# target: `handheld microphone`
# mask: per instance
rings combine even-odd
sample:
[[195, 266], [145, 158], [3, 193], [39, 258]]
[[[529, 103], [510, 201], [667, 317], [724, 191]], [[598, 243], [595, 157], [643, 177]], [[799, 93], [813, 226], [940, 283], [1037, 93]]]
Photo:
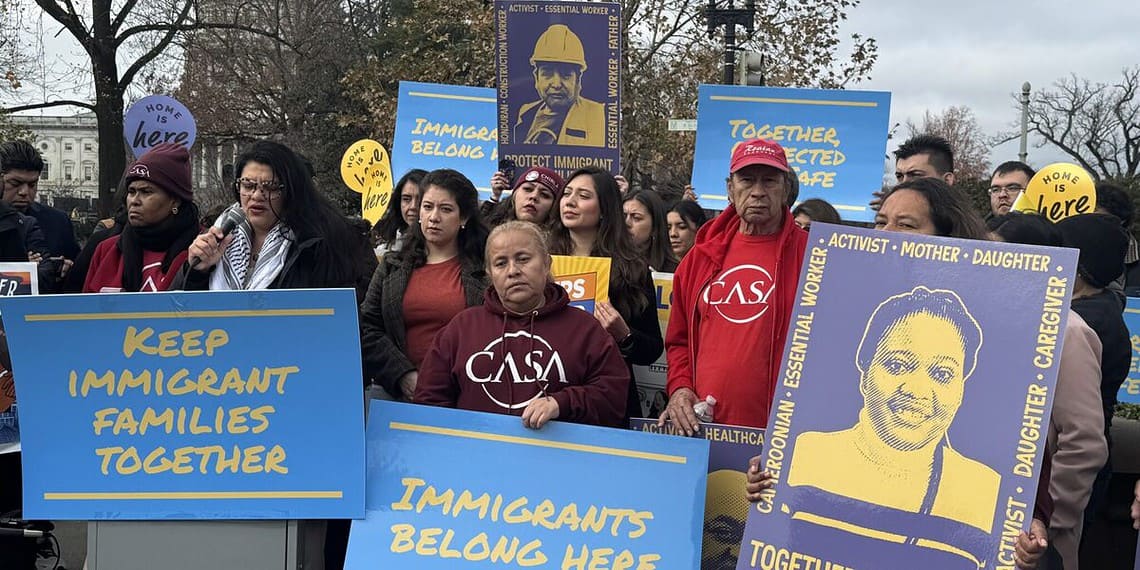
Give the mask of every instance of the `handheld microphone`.
[[0, 527], [0, 537], [34, 538], [43, 538], [45, 535], [44, 531], [19, 528], [14, 528]]
[[[219, 215], [212, 226], [221, 230], [223, 239], [231, 233], [236, 227], [247, 219], [245, 214], [239, 204], [233, 204]], [[201, 259], [197, 256], [190, 258], [190, 268], [194, 269], [201, 263]]]

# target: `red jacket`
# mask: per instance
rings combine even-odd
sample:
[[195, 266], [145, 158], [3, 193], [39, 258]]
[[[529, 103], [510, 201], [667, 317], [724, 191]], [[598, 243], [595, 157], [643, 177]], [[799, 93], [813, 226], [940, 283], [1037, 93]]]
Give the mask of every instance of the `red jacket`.
[[[83, 293], [119, 292], [122, 288], [123, 259], [119, 244], [120, 236], [117, 235], [98, 244], [92, 256], [83, 289]], [[174, 258], [167, 272], [163, 273], [161, 264], [167, 252], [143, 251], [142, 283], [141, 292], [156, 292], [165, 291], [169, 289], [180, 267], [186, 262], [188, 254], [184, 251]]]
[[[701, 397], [705, 396], [694, 384], [695, 359], [699, 346], [700, 317], [697, 308], [702, 292], [721, 271], [732, 237], [739, 232], [740, 219], [733, 206], [729, 207], [699, 230], [694, 247], [683, 259], [674, 275], [673, 295], [669, 322], [665, 339], [668, 368], [667, 391], [670, 396], [681, 387], [691, 389]], [[807, 242], [807, 233], [795, 225], [791, 213], [786, 210], [777, 245], [774, 278], [776, 282], [776, 300], [770, 303], [773, 310], [773, 339], [746, 339], [741, 346], [726, 346], [723, 357], [730, 358], [739, 350], [772, 350], [771, 369], [759, 372], [767, 379], [766, 399], [748, 407], [757, 417], [750, 417], [745, 421], [730, 418], [724, 421], [764, 428], [768, 419], [764, 411], [769, 408], [780, 368], [790, 317], [795, 300], [799, 275]]]
[[589, 313], [570, 306], [567, 294], [561, 286], [549, 282], [545, 290], [546, 304], [526, 316], [508, 315], [493, 287], [487, 290], [483, 306], [470, 307], [457, 315], [436, 337], [420, 368], [414, 398], [416, 403], [520, 416], [528, 404], [544, 391], [559, 404], [558, 420], [622, 428], [630, 379], [628, 369], [614, 340]]

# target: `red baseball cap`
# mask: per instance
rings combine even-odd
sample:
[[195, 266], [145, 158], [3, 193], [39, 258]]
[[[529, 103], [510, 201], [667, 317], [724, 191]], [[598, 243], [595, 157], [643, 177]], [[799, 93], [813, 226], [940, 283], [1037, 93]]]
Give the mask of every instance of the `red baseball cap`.
[[730, 166], [730, 173], [734, 173], [743, 168], [752, 165], [765, 165], [773, 167], [785, 172], [790, 171], [785, 151], [779, 144], [773, 141], [762, 139], [754, 139], [738, 144], [733, 151]]

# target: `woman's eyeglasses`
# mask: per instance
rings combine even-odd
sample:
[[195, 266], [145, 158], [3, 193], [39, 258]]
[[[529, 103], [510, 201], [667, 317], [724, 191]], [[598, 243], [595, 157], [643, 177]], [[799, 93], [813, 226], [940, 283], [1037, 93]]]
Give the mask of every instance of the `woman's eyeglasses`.
[[279, 196], [284, 187], [281, 183], [274, 181], [260, 180], [262, 181], [246, 178], [240, 178], [235, 182], [241, 194], [248, 196], [253, 195], [256, 190], [260, 189], [264, 195], [271, 198]]

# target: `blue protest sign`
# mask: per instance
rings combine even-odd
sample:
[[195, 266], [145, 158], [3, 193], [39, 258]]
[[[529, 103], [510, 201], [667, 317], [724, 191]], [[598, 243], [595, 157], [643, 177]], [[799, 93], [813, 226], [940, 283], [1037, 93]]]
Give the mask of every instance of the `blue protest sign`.
[[[364, 469], [363, 414], [356, 302], [353, 290], [282, 290], [247, 292], [201, 292], [17, 297], [0, 300], [19, 393], [24, 477], [24, 514], [27, 518], [65, 520], [353, 518], [363, 516]], [[61, 354], [60, 339], [73, 339]]]
[[773, 140], [784, 147], [790, 166], [796, 170], [800, 184], [799, 199], [820, 198], [832, 204], [846, 221], [873, 221], [874, 213], [867, 206], [873, 192], [881, 188], [889, 117], [890, 93], [882, 92], [713, 85], [700, 85], [699, 91], [696, 146], [694, 156], [692, 182], [702, 207], [721, 210], [728, 205], [724, 178], [729, 175], [730, 156], [737, 143], [756, 138]]
[[171, 97], [163, 95], [152, 95], [143, 98], [130, 107], [124, 118], [124, 133], [128, 146], [136, 159], [141, 157], [151, 148], [163, 142], [178, 144], [189, 149], [194, 143], [196, 136], [196, 124], [192, 114], [183, 104]]
[[616, 3], [546, 0], [497, 0], [495, 4], [496, 22], [496, 58], [499, 149], [504, 159], [512, 160], [521, 170], [535, 165], [551, 168], [565, 178], [575, 170], [587, 166], [596, 166], [618, 175], [620, 155], [621, 29], [620, 5]]
[[1123, 316], [1129, 332], [1130, 342], [1132, 349], [1132, 359], [1128, 375], [1118, 392], [1117, 401], [1127, 403], [1140, 404], [1140, 298], [1129, 297]]
[[737, 569], [770, 568], [772, 559], [803, 567], [980, 569], [1014, 567], [1014, 542], [1032, 519], [1077, 262], [1076, 250], [923, 236], [813, 223], [767, 430], [761, 468], [775, 474], [775, 485], [750, 511]]
[[[490, 179], [498, 167], [497, 133], [495, 119], [495, 89], [401, 81], [399, 88], [395, 135], [391, 154], [392, 172], [397, 181], [406, 171], [416, 168], [427, 170], [449, 168], [461, 172], [475, 184], [484, 199], [490, 195]], [[401, 189], [393, 189], [397, 195]]]
[[692, 570], [699, 569], [708, 446], [707, 440], [663, 437], [629, 431], [553, 422], [536, 431], [524, 428], [519, 417], [374, 401], [370, 412], [367, 437], [369, 470], [366, 519], [353, 523], [345, 569], [383, 568], [450, 569], [458, 567], [491, 569], [513, 564], [523, 567], [585, 570], [589, 568], [662, 568]]

